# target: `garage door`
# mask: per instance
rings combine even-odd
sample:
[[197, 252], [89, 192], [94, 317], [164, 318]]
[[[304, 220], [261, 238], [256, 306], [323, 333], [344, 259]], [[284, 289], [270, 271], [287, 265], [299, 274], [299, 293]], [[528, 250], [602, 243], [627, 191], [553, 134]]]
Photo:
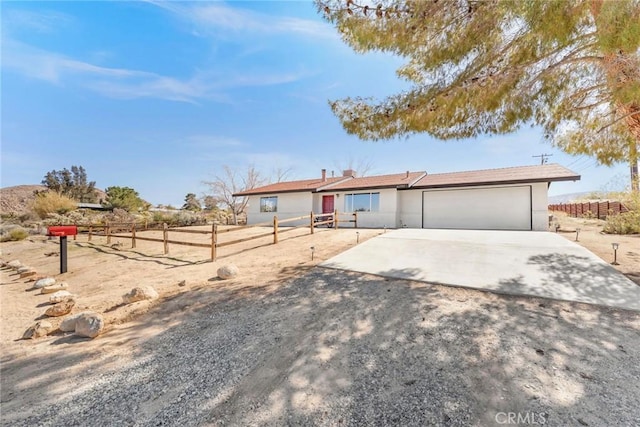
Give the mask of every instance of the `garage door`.
[[516, 187], [498, 187], [478, 189], [434, 190], [423, 191], [423, 228], [470, 229], [509, 230], [532, 230], [531, 186], [518, 186]]

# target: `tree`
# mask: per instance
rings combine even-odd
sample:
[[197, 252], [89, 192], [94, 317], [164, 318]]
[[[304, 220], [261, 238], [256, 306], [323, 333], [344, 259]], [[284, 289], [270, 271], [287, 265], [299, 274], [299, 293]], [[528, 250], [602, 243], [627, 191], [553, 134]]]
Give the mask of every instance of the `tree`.
[[223, 173], [215, 176], [214, 180], [205, 182], [210, 188], [211, 192], [210, 196], [216, 199], [222, 204], [230, 210], [233, 216], [233, 222], [237, 225], [239, 215], [245, 212], [248, 201], [248, 198], [243, 196], [233, 196], [237, 193], [255, 188], [263, 184], [263, 180], [258, 172], [253, 165], [248, 166], [245, 172], [241, 175], [234, 169], [226, 165], [223, 168]]
[[343, 158], [333, 162], [336, 167], [339, 175], [346, 170], [352, 170], [359, 177], [363, 177], [368, 175], [372, 171], [373, 167], [373, 163], [370, 158], [360, 158], [356, 160], [351, 156], [345, 159]]
[[205, 195], [202, 199], [202, 204], [204, 205], [204, 209], [208, 211], [212, 211], [218, 209], [218, 200], [214, 197], [210, 195]]
[[53, 170], [47, 173], [41, 183], [50, 190], [66, 196], [76, 201], [89, 203], [96, 202], [97, 198], [94, 181], [89, 182], [87, 179], [87, 174], [85, 170], [82, 166], [71, 166], [71, 171], [65, 168], [61, 171]]
[[188, 193], [185, 198], [185, 202], [183, 206], [182, 205], [182, 209], [191, 211], [196, 212], [202, 210], [202, 208], [199, 201], [194, 193]]
[[140, 198], [138, 192], [131, 188], [125, 187], [114, 186], [112, 187], [108, 187], [105, 191], [107, 195], [107, 203], [110, 207], [115, 208], [123, 209], [129, 212], [148, 209], [149, 203]]
[[441, 139], [465, 138], [485, 134], [503, 134], [512, 132], [526, 124], [541, 126], [545, 138], [568, 153], [594, 155], [598, 162], [606, 165], [627, 160], [632, 167], [632, 188], [638, 189], [637, 163], [640, 140], [640, 0], [546, 0], [542, 1], [484, 0], [431, 1], [383, 0], [375, 7], [358, 4], [351, 0], [315, 0], [326, 19], [335, 24], [345, 41], [358, 52], [377, 50], [389, 52], [407, 59], [407, 63], [396, 72], [413, 85], [411, 89], [379, 101], [355, 97], [329, 103], [347, 131], [364, 139], [377, 140], [424, 132]]

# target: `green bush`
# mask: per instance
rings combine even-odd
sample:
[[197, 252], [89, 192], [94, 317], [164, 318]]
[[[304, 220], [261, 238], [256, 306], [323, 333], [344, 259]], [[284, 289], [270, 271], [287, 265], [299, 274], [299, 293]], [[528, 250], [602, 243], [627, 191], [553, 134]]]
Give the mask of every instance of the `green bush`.
[[627, 193], [621, 198], [623, 205], [630, 211], [614, 215], [607, 216], [605, 225], [603, 229], [604, 233], [617, 234], [640, 234], [640, 194]]
[[3, 231], [0, 237], [0, 242], [15, 241], [20, 241], [26, 239], [29, 235], [28, 231], [21, 227], [16, 226], [7, 230], [3, 230]]

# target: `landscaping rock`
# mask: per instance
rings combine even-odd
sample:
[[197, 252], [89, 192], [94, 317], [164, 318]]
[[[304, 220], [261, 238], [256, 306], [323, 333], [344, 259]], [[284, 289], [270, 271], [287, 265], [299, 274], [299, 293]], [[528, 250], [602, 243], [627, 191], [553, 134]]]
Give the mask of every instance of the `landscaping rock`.
[[21, 274], [22, 273], [33, 270], [32, 269], [32, 268], [28, 266], [23, 266], [17, 269], [17, 273]]
[[68, 300], [70, 300], [74, 299], [74, 295], [69, 292], [65, 290], [61, 290], [54, 293], [50, 295], [49, 300], [50, 303], [55, 304]]
[[21, 267], [22, 267], [22, 263], [18, 260], [12, 260], [6, 264], [7, 266], [8, 267], [13, 269], [16, 270]]
[[76, 320], [75, 330], [75, 334], [80, 336], [85, 337], [93, 338], [97, 336], [103, 331], [104, 327], [104, 321], [101, 315], [96, 313], [90, 312], [86, 312], [79, 315]]
[[65, 290], [68, 288], [68, 284], [65, 282], [62, 282], [55, 284], [41, 288], [41, 293], [44, 294], [49, 294], [61, 291], [61, 290]]
[[128, 293], [123, 296], [123, 303], [128, 304], [135, 302], [145, 300], [150, 300], [155, 299], [159, 297], [159, 295], [155, 289], [151, 286], [144, 287], [137, 287], [133, 289]]
[[37, 275], [37, 272], [34, 270], [28, 270], [28, 271], [21, 272], [19, 277], [22, 278], [32, 277]]
[[51, 277], [47, 277], [38, 280], [34, 283], [33, 288], [38, 289], [50, 286], [56, 283], [56, 279]]
[[45, 320], [37, 322], [26, 330], [22, 338], [25, 339], [32, 339], [41, 337], [46, 335], [53, 329], [53, 325], [49, 322]]
[[80, 313], [73, 315], [69, 316], [62, 320], [60, 324], [59, 329], [64, 332], [75, 332], [76, 328], [77, 320], [80, 316], [88, 313]]
[[217, 274], [219, 278], [224, 279], [230, 279], [235, 277], [238, 275], [239, 271], [238, 267], [233, 264], [229, 264], [221, 267], [217, 270]]
[[58, 303], [47, 309], [44, 314], [50, 317], [58, 317], [63, 316], [71, 312], [71, 311], [75, 305], [75, 301], [71, 299], [72, 300], [66, 300]]

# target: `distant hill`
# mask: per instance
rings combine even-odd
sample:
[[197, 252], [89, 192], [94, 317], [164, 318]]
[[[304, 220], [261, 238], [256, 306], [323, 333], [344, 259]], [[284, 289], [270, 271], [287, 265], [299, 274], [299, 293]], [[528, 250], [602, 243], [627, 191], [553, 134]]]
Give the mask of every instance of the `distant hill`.
[[29, 207], [35, 197], [33, 192], [46, 189], [46, 187], [39, 185], [20, 185], [18, 186], [0, 188], [0, 212], [3, 214], [13, 214], [18, 215], [26, 213], [29, 211]]
[[598, 194], [598, 191], [586, 191], [582, 192], [572, 193], [554, 196], [550, 196], [548, 199], [548, 204], [554, 204], [569, 203], [578, 200], [585, 200], [586, 196]]
[[[9, 214], [20, 215], [29, 212], [29, 208], [35, 197], [34, 192], [40, 190], [45, 190], [47, 187], [40, 185], [20, 185], [12, 187], [0, 188], [0, 213], [5, 214]], [[106, 193], [97, 189], [98, 199], [106, 200]]]

